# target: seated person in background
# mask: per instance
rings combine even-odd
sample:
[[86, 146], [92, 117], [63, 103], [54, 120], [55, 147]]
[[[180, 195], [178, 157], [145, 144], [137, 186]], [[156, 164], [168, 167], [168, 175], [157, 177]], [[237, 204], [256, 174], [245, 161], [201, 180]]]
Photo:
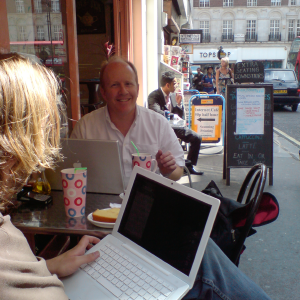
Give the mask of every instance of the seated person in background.
[[[60, 87], [53, 72], [16, 54], [0, 54], [0, 147], [1, 156], [0, 161], [0, 204], [6, 205], [14, 194], [18, 192], [26, 182], [31, 173], [42, 167], [47, 168], [53, 167], [55, 160], [60, 157], [59, 151], [60, 143], [60, 117], [62, 104], [59, 96], [60, 92]], [[83, 255], [86, 249], [92, 248], [92, 243], [99, 243], [99, 238], [84, 236], [76, 247], [55, 258], [45, 261], [44, 259], [35, 257], [30, 248], [25, 237], [11, 222], [9, 216], [3, 216], [0, 212], [0, 298], [4, 300], [37, 300], [68, 299], [64, 292], [63, 284], [57, 276], [62, 277], [72, 274], [84, 263], [93, 261], [100, 256], [98, 251], [87, 255]]]
[[207, 92], [209, 94], [213, 94], [214, 92], [214, 88], [215, 78], [213, 74], [213, 68], [212, 66], [208, 66], [207, 69], [207, 74], [203, 76], [202, 80], [203, 88], [203, 92]]
[[[182, 96], [175, 94], [176, 83], [176, 79], [172, 72], [166, 72], [162, 74], [161, 81], [161, 88], [158, 89], [150, 93], [148, 97], [148, 105], [149, 109], [153, 110], [158, 113], [164, 116], [164, 111], [168, 110], [172, 113], [179, 115], [179, 117], [184, 118], [184, 107], [182, 103]], [[187, 159], [190, 160], [192, 165], [187, 165], [188, 168], [191, 174], [200, 175], [204, 173], [194, 169], [193, 165], [197, 165], [198, 158], [201, 142], [201, 137], [195, 132], [186, 127], [179, 129], [174, 129], [176, 136], [183, 141], [190, 144], [190, 148], [188, 154]]]
[[[29, 175], [41, 167], [52, 167], [55, 160], [59, 158], [60, 124], [60, 109], [61, 105], [59, 95], [60, 89], [53, 73], [44, 67], [30, 62], [26, 59], [16, 55], [0, 55], [0, 94], [1, 126], [0, 137], [1, 141], [0, 188], [1, 201], [8, 201], [13, 193], [18, 191], [26, 181]], [[91, 244], [100, 241], [94, 237], [83, 237], [77, 246], [65, 253], [55, 258], [45, 262], [42, 258], [35, 258], [23, 234], [11, 224], [9, 216], [3, 217], [0, 212], [0, 283], [1, 299], [10, 300], [67, 300], [62, 283], [56, 276], [63, 277], [74, 273], [80, 265], [90, 262], [99, 257], [99, 251], [84, 256], [85, 249], [91, 248]], [[212, 240], [209, 240], [194, 286], [184, 299], [197, 299], [266, 300], [270, 299], [260, 288], [243, 274], [225, 255]], [[128, 103], [138, 90], [137, 84], [131, 85], [130, 75], [135, 77], [133, 70], [125, 62], [114, 66], [124, 67], [129, 80], [117, 87], [118, 93], [113, 92], [116, 82], [105, 92], [110, 95], [112, 101], [118, 101], [120, 106], [125, 103], [126, 108]], [[127, 89], [132, 90], [126, 97], [113, 97]], [[110, 78], [107, 82], [111, 83], [111, 73], [106, 69], [106, 75]], [[161, 153], [158, 154], [158, 160], [162, 163]], [[161, 166], [163, 170], [168, 168]]]
[[76, 125], [71, 135], [71, 138], [86, 139], [95, 139], [118, 140], [120, 145], [121, 154], [125, 175], [125, 186], [127, 186], [132, 170], [132, 159], [131, 155], [136, 152], [131, 141], [136, 145], [140, 153], [150, 153], [157, 160], [159, 169], [161, 174], [173, 180], [177, 180], [181, 178], [185, 162], [182, 148], [179, 144], [176, 136], [166, 118], [147, 109], [136, 104], [139, 89], [137, 72], [133, 64], [118, 57], [114, 56], [108, 63], [101, 68], [100, 75], [100, 91], [107, 104], [107, 106], [94, 111], [84, 116]]

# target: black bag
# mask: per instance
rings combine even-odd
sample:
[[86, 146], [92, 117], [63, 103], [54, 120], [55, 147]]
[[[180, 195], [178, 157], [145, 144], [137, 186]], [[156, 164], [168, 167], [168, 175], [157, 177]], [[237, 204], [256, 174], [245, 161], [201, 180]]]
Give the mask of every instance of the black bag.
[[[235, 260], [237, 242], [243, 233], [243, 227], [245, 224], [250, 208], [251, 202], [247, 204], [242, 204], [234, 200], [224, 197], [213, 180], [208, 185], [202, 192], [208, 195], [218, 198], [221, 202], [219, 210], [210, 236], [226, 255], [234, 262]], [[272, 194], [264, 192], [262, 199], [254, 220], [252, 227], [262, 226], [271, 223], [277, 219], [279, 212], [279, 205], [277, 199]], [[256, 233], [255, 229], [251, 228], [247, 236], [247, 237]], [[246, 247], [243, 245], [242, 253]]]

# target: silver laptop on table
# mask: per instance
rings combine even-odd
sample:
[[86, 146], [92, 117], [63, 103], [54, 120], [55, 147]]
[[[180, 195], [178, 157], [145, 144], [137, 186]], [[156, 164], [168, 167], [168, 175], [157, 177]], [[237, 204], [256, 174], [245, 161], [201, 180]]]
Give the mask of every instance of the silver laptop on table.
[[87, 167], [87, 192], [99, 193], [118, 194], [124, 192], [123, 168], [122, 165], [118, 141], [102, 140], [92, 140], [70, 139], [62, 139], [62, 148], [61, 152], [64, 157], [64, 161], [58, 163], [58, 164], [54, 171], [50, 169], [46, 170], [46, 176], [53, 190], [62, 190], [61, 170], [63, 169], [81, 166], [82, 167]]
[[72, 275], [63, 279], [65, 290], [70, 300], [89, 299], [104, 299], [148, 300], [181, 299], [193, 286], [219, 206], [219, 200], [211, 197], [136, 166], [132, 173], [119, 215], [112, 232], [86, 253], [100, 250], [100, 256], [96, 261], [88, 264], [82, 265], [80, 269]]

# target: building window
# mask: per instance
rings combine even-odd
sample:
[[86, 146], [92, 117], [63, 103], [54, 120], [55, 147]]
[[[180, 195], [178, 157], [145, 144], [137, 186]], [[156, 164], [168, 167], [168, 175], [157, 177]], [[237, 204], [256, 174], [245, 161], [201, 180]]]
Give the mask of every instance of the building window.
[[300, 36], [300, 20], [297, 20], [297, 24], [296, 35], [299, 36]]
[[60, 7], [59, 0], [51, 0], [51, 8], [52, 12], [60, 12]]
[[203, 30], [202, 31], [202, 41], [205, 42], [210, 42], [209, 25], [209, 21], [200, 21], [200, 24], [199, 29]]
[[223, 20], [223, 25], [222, 36], [222, 40], [234, 39], [233, 38], [233, 21], [231, 20]]
[[37, 26], [37, 40], [45, 40], [44, 27], [40, 25], [41, 26]]
[[233, 0], [223, 0], [223, 7], [226, 7], [233, 6]]
[[19, 13], [24, 13], [25, 11], [24, 4], [24, 0], [15, 0], [16, 8], [16, 12]]
[[289, 20], [288, 27], [288, 41], [293, 41], [295, 37], [295, 20]]
[[62, 29], [61, 25], [54, 25], [53, 28], [53, 40], [57, 40], [58, 41], [62, 40], [63, 36], [62, 38]]
[[257, 0], [247, 0], [247, 6], [249, 7], [253, 6], [257, 6]]
[[18, 40], [21, 41], [26, 41], [26, 27], [24, 26], [19, 26], [18, 29]]
[[280, 40], [280, 34], [279, 30], [280, 24], [280, 20], [270, 20], [270, 39], [268, 40]]
[[35, 0], [34, 3], [34, 7], [35, 13], [42, 13], [42, 5], [41, 0]]
[[210, 7], [210, 3], [209, 0], [200, 0], [199, 3], [199, 7]]
[[297, 5], [296, 4], [296, 0], [291, 0], [291, 6]]
[[271, 6], [281, 6], [281, 0], [271, 0]]
[[246, 36], [246, 40], [256, 40], [256, 20], [247, 20]]

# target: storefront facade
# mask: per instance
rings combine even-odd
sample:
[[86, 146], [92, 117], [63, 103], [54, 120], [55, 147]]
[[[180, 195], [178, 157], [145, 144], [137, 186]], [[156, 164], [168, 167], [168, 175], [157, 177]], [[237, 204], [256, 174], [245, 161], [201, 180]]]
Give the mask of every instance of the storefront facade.
[[[287, 61], [287, 53], [288, 55], [287, 47], [283, 46], [274, 47], [263, 47], [259, 46], [255, 47], [254, 46], [250, 47], [244, 44], [243, 46], [238, 46], [234, 47], [230, 45], [223, 45], [223, 49], [226, 54], [229, 58], [230, 65], [234, 64], [238, 62], [257, 60], [263, 62], [265, 68], [285, 68]], [[214, 67], [218, 66], [220, 62], [217, 56], [218, 47], [214, 48], [209, 45], [200, 45], [194, 47], [192, 58], [194, 65], [200, 65], [203, 72], [207, 66], [211, 65]]]

